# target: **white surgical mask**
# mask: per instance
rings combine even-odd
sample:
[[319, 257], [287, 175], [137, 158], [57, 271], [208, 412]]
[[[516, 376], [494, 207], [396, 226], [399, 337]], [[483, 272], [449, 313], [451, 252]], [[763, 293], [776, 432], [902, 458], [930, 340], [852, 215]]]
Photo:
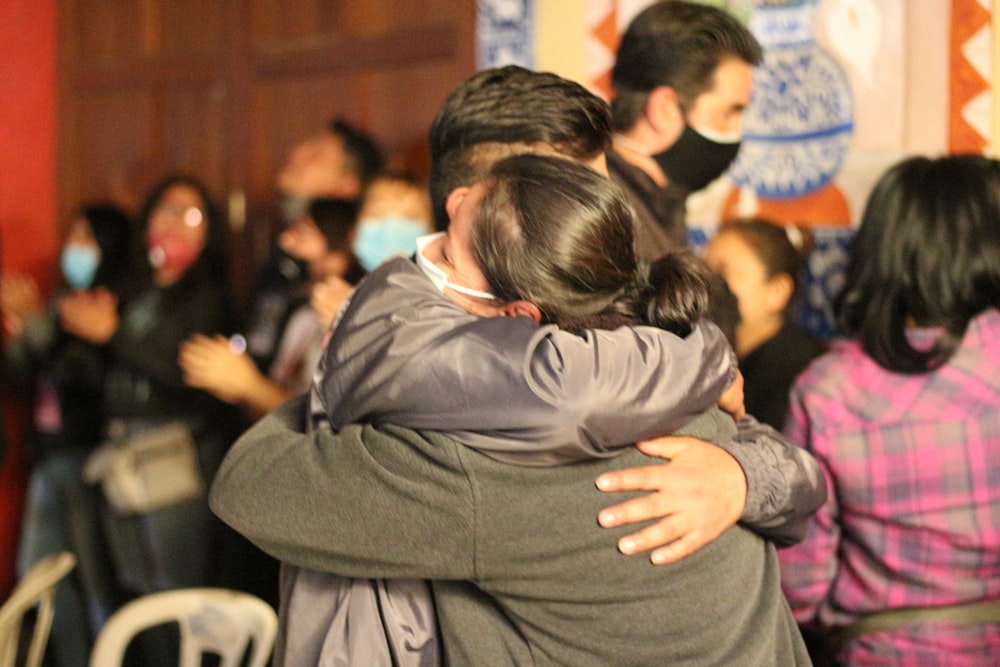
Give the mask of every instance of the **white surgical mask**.
[[417, 248], [416, 255], [416, 262], [426, 276], [442, 293], [447, 288], [467, 296], [488, 300], [496, 300], [496, 296], [490, 293], [458, 285], [448, 280], [446, 272], [424, 256], [424, 249], [436, 239], [442, 236], [446, 232], [439, 232], [417, 238], [416, 243]]

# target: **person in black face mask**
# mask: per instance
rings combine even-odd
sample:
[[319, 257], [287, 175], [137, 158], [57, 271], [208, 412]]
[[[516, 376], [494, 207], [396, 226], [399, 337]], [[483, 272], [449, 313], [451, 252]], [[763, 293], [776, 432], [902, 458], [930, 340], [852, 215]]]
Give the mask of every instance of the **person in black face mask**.
[[624, 33], [612, 72], [614, 147], [607, 157], [610, 175], [626, 189], [637, 212], [635, 237], [638, 255], [652, 260], [660, 257], [672, 248], [688, 244], [684, 216], [686, 195], [704, 187], [723, 173], [737, 156], [741, 134], [742, 114], [750, 99], [753, 67], [762, 59], [761, 47], [747, 28], [724, 10], [701, 4], [679, 0], [660, 0], [637, 15]]
[[[280, 210], [283, 225], [291, 224], [307, 212], [312, 198], [329, 198], [357, 201], [368, 182], [384, 167], [383, 150], [375, 138], [341, 119], [335, 117], [326, 127], [292, 146], [285, 162], [276, 175], [277, 204]], [[269, 250], [269, 255], [257, 273], [245, 328], [247, 352], [264, 374], [274, 361], [283, 328], [294, 311], [309, 300], [310, 278], [307, 263], [289, 255], [276, 243]]]

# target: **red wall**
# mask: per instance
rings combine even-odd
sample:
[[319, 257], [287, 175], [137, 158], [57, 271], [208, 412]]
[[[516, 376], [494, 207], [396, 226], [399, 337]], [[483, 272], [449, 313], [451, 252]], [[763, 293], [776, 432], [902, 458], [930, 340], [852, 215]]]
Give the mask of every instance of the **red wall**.
[[[0, 270], [31, 273], [45, 289], [51, 285], [57, 242], [55, 167], [56, 133], [56, 0], [0, 0]], [[26, 429], [27, 409], [23, 392], [17, 392], [5, 377], [0, 376], [0, 404], [8, 447], [0, 471], [0, 596], [5, 597], [13, 581], [13, 569], [26, 471], [19, 453]]]

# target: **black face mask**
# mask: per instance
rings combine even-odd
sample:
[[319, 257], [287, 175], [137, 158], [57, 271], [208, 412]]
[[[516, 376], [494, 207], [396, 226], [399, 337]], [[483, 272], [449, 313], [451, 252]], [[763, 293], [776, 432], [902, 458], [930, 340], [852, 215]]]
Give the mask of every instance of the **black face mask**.
[[683, 132], [676, 142], [667, 150], [652, 156], [663, 171], [670, 183], [686, 187], [692, 192], [702, 189], [722, 174], [735, 159], [740, 147], [740, 142], [722, 143], [711, 140], [692, 128], [686, 122]]

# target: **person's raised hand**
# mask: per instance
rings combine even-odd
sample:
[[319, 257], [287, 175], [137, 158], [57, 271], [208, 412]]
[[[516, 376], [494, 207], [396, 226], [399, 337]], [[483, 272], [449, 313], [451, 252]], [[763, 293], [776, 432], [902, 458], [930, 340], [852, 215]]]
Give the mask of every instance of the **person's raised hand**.
[[244, 399], [247, 391], [261, 380], [261, 375], [253, 361], [239, 348], [234, 346], [229, 339], [221, 335], [209, 336], [195, 334], [181, 344], [179, 349], [178, 362], [183, 372], [184, 381], [189, 386], [207, 391], [223, 401], [230, 403], [238, 403]]
[[711, 443], [687, 436], [668, 436], [638, 443], [637, 447], [647, 455], [668, 460], [664, 463], [601, 474], [596, 483], [599, 489], [606, 492], [629, 491], [648, 491], [652, 493], [603, 509], [597, 518], [602, 527], [612, 527], [653, 520], [652, 524], [620, 539], [618, 543], [619, 550], [626, 555], [652, 550], [650, 558], [655, 565], [676, 562], [711, 542], [739, 520], [746, 501], [747, 483], [741, 466], [728, 452]]
[[19, 274], [5, 274], [0, 277], [0, 313], [5, 334], [11, 338], [17, 338], [23, 333], [25, 319], [42, 311], [44, 307], [37, 284], [31, 276]]
[[114, 294], [105, 288], [96, 288], [89, 290], [80, 290], [62, 296], [58, 302], [61, 325], [65, 331], [89, 342], [100, 345], [107, 343], [118, 329], [120, 322], [117, 310], [118, 300]]

